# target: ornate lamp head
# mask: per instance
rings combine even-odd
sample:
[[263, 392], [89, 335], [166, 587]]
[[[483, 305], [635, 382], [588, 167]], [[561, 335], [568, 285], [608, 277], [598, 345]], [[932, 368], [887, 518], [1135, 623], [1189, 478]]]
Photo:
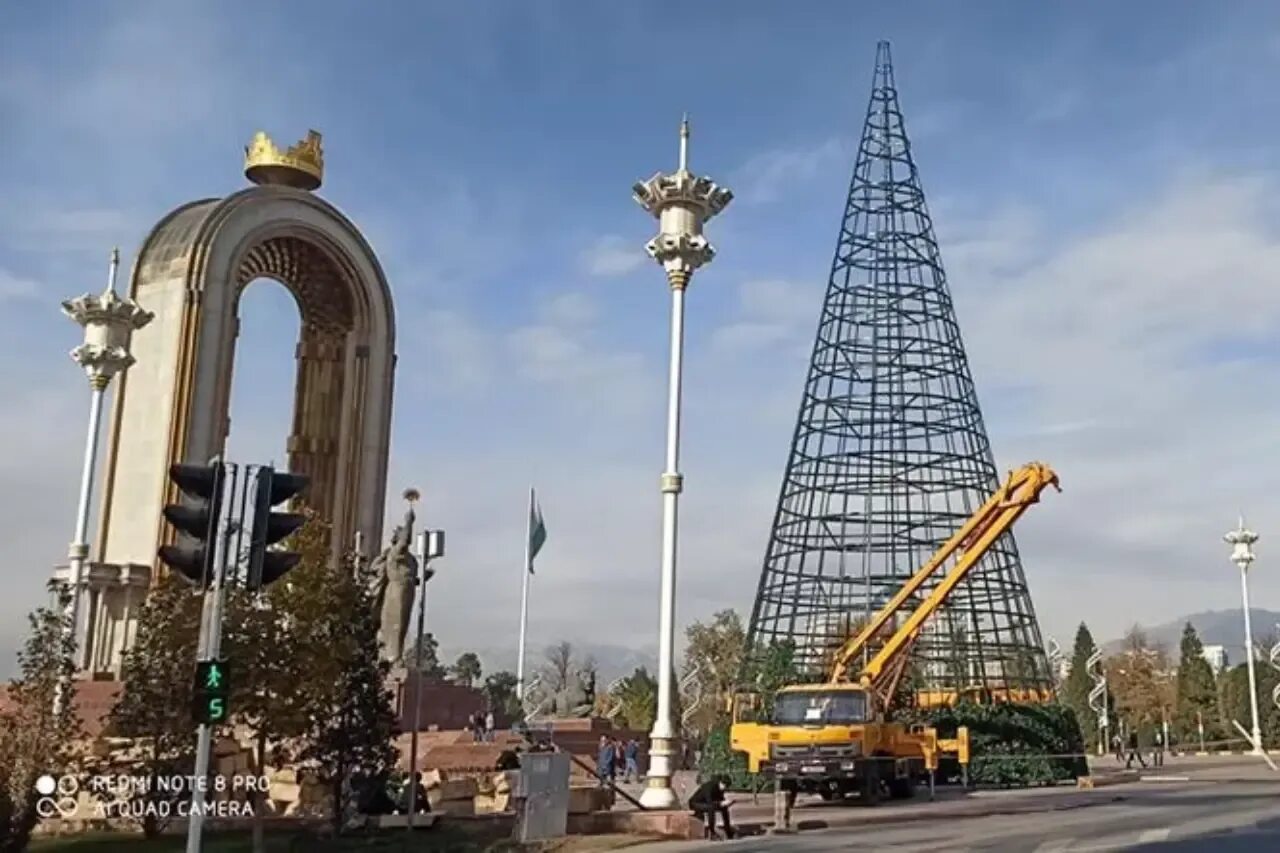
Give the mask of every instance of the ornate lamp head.
[[1225, 542], [1233, 546], [1231, 559], [1241, 570], [1246, 571], [1255, 559], [1251, 546], [1260, 538], [1257, 533], [1245, 527], [1243, 516], [1241, 515], [1236, 529], [1228, 532], [1223, 538]]

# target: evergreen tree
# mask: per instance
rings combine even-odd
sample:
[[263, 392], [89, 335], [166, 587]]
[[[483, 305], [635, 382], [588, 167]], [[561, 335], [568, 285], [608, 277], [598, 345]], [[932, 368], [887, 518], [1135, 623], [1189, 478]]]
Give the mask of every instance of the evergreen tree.
[[656, 678], [650, 675], [644, 667], [640, 667], [617, 685], [611, 695], [605, 697], [605, 701], [610, 707], [617, 705], [619, 709], [615, 721], [630, 729], [647, 732], [652, 728], [656, 718], [658, 685]]
[[[1230, 738], [1239, 738], [1239, 733], [1231, 721], [1238, 721], [1246, 731], [1250, 731], [1252, 724], [1247, 663], [1242, 663], [1228, 670], [1224, 670], [1220, 678], [1220, 699], [1222, 731]], [[1258, 708], [1264, 745], [1273, 748], [1280, 743], [1280, 711], [1270, 699], [1272, 692], [1280, 681], [1280, 673], [1265, 664], [1255, 661], [1255, 669], [1258, 691]]]
[[36, 780], [43, 774], [58, 776], [71, 773], [76, 769], [72, 745], [81, 732], [71, 695], [62, 702], [58, 713], [53, 712], [60, 686], [69, 684], [74, 671], [75, 643], [66, 609], [70, 599], [66, 591], [60, 591], [53, 606], [41, 608], [29, 616], [30, 634], [18, 655], [19, 677], [9, 683], [6, 707], [0, 711], [0, 853], [19, 853], [27, 847], [30, 837], [40, 818], [37, 808]]
[[318, 770], [319, 776], [331, 788], [333, 830], [340, 834], [343, 824], [344, 786], [355, 772], [369, 778], [379, 779], [393, 767], [397, 753], [391, 742], [397, 733], [396, 717], [392, 705], [392, 693], [385, 687], [391, 664], [381, 660], [378, 633], [379, 625], [371, 588], [370, 569], [343, 565], [321, 573], [319, 591], [324, 600], [326, 617], [317, 620], [307, 631], [317, 642], [310, 646], [315, 656], [322, 659], [316, 671], [333, 673], [332, 680], [312, 684], [313, 695], [307, 699], [308, 726], [302, 758]]
[[1095, 684], [1088, 670], [1087, 661], [1096, 650], [1096, 645], [1086, 624], [1081, 622], [1077, 631], [1073, 648], [1069, 673], [1062, 692], [1063, 702], [1074, 712], [1087, 744], [1092, 748], [1096, 749], [1098, 738], [1098, 716], [1089, 705], [1088, 697]]
[[402, 657], [402, 663], [405, 668], [421, 673], [424, 677], [430, 680], [444, 680], [447, 674], [447, 670], [439, 661], [439, 645], [437, 640], [431, 632], [424, 632], [420, 649], [416, 637], [409, 642]]
[[507, 671], [500, 671], [491, 674], [485, 678], [483, 687], [489, 706], [497, 716], [510, 721], [515, 721], [523, 718], [523, 713], [516, 695], [517, 681], [515, 673]]
[[1174, 724], [1179, 741], [1184, 744], [1199, 744], [1199, 726], [1203, 721], [1205, 741], [1219, 740], [1222, 736], [1217, 713], [1217, 689], [1211, 667], [1203, 655], [1203, 646], [1194, 627], [1189, 622], [1185, 625], [1181, 640], [1180, 659], [1176, 681], [1176, 706]]
[[473, 652], [465, 652], [459, 656], [456, 662], [450, 669], [451, 680], [457, 684], [470, 687], [480, 680], [482, 673], [481, 659]]
[[137, 634], [122, 663], [123, 688], [107, 718], [107, 731], [113, 735], [133, 739], [133, 749], [105, 756], [95, 770], [97, 774], [130, 776], [151, 780], [144, 791], [129, 790], [128, 797], [145, 804], [137, 808], [142, 814], [141, 827], [146, 838], [159, 836], [168, 821], [160, 818], [169, 805], [190, 795], [181, 791], [161, 790], [154, 780], [193, 773], [196, 742], [191, 716], [192, 684], [203, 597], [175, 574], [166, 573], [153, 585], [138, 614]]

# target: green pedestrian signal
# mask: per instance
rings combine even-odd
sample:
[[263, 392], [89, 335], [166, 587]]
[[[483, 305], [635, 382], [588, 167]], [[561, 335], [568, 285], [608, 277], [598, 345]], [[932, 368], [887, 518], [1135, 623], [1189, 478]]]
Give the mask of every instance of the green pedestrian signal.
[[198, 661], [196, 669], [193, 696], [193, 717], [196, 723], [210, 725], [224, 722], [229, 714], [230, 675], [227, 661]]

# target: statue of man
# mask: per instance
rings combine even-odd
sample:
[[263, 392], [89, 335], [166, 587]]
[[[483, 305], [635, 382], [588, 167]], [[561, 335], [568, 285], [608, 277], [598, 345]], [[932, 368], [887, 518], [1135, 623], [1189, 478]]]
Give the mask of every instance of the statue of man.
[[390, 544], [373, 562], [377, 604], [380, 615], [380, 639], [383, 659], [399, 664], [405, 650], [405, 637], [408, 630], [418, 576], [418, 561], [411, 551], [412, 534], [415, 516], [411, 506], [407, 512], [403, 524], [394, 529]]

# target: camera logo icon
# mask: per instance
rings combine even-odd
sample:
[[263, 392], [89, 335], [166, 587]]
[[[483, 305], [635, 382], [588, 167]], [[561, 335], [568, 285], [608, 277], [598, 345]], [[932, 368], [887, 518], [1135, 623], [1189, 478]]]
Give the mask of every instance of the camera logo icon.
[[37, 779], [35, 785], [36, 792], [41, 795], [36, 804], [37, 814], [42, 818], [60, 817], [66, 819], [74, 816], [78, 808], [76, 796], [79, 792], [79, 782], [74, 776], [68, 775], [55, 777], [46, 773]]

